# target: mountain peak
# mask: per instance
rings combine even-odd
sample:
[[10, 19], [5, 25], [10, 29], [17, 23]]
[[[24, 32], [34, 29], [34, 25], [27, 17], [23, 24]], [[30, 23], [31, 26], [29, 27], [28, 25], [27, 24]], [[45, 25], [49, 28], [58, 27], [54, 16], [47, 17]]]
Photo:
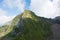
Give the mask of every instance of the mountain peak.
[[29, 10], [24, 10], [22, 17], [23, 18], [31, 18], [33, 16], [37, 16], [34, 14], [35, 13]]

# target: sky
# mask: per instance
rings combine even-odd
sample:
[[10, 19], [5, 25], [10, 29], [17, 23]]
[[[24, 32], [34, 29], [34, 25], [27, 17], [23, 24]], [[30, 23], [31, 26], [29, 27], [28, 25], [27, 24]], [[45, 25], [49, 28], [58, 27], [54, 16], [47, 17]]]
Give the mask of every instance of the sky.
[[49, 18], [55, 18], [56, 16], [60, 16], [60, 0], [0, 0], [0, 25], [5, 23], [11, 20], [17, 15], [23, 12], [25, 9], [33, 11], [37, 16], [39, 16]]

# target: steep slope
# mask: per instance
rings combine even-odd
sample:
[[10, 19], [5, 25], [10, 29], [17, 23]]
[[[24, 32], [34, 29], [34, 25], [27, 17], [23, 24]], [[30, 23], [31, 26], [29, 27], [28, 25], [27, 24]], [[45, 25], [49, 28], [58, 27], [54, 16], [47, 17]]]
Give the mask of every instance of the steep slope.
[[[44, 19], [46, 18], [39, 17], [34, 14], [34, 12], [27, 10], [26, 10], [21, 14], [16, 16], [13, 20], [8, 23], [8, 25], [4, 25], [1, 29], [1, 31], [3, 27], [4, 29], [2, 30], [5, 30], [1, 32], [5, 32], [3, 34], [5, 35], [1, 37], [0, 40], [46, 40], [48, 36], [52, 35], [51, 34], [50, 25], [51, 24]], [[0, 35], [1, 35], [1, 34], [0, 33]]]

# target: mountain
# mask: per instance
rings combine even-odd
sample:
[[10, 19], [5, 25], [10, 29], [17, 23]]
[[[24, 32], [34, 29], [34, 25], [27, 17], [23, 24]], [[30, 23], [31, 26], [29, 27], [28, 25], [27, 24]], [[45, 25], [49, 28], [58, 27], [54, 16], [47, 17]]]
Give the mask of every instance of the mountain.
[[46, 20], [50, 22], [52, 24], [59, 24], [60, 26], [60, 16], [58, 16], [52, 19], [50, 17], [48, 20], [46, 17]]
[[58, 16], [54, 18], [54, 21], [58, 24], [60, 24], [60, 16]]
[[35, 13], [29, 10], [24, 10], [24, 12], [18, 15], [12, 20], [7, 23], [0, 28], [0, 40], [47, 40], [47, 39], [52, 33], [50, 29], [52, 28], [50, 27], [51, 25], [46, 19], [46, 18], [35, 16], [37, 15], [33, 14]]

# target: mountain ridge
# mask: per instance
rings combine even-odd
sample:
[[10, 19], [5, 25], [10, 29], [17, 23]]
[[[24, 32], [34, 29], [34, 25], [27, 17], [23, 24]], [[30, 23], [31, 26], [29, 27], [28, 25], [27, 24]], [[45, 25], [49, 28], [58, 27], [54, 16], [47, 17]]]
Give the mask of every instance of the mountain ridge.
[[[25, 10], [22, 14], [17, 15], [12, 21], [10, 25], [4, 25], [0, 31], [2, 31], [2, 34], [5, 34], [0, 38], [0, 40], [46, 40], [48, 36], [50, 36], [52, 34], [50, 29], [50, 25], [51, 25], [45, 18], [36, 16], [37, 15], [33, 14], [35, 13], [29, 10]], [[5, 33], [3, 33], [3, 32], [4, 32]], [[0, 33], [0, 35], [1, 35], [1, 34]]]

